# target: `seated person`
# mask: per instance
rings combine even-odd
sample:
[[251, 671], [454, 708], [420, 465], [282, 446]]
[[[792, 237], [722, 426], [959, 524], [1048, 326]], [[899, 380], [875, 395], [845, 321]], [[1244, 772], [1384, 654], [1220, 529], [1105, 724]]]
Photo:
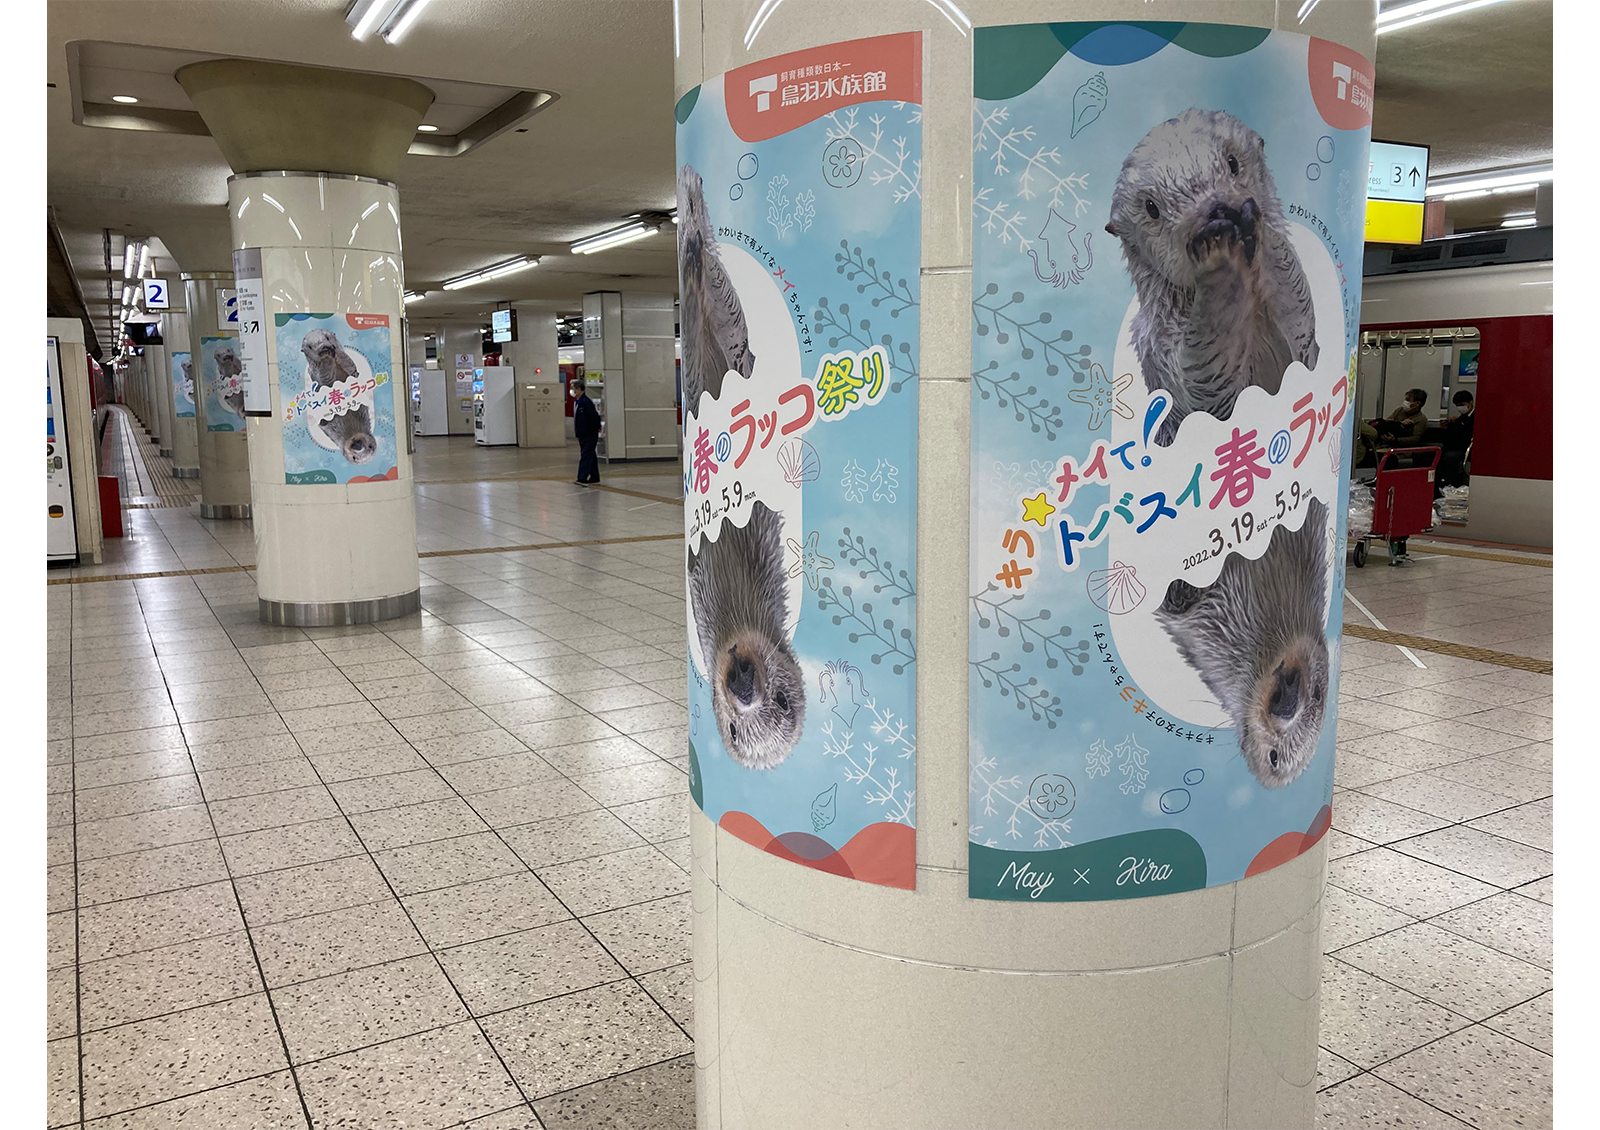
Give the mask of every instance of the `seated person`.
[[1435, 486], [1435, 498], [1443, 497], [1443, 486], [1461, 487], [1467, 483], [1467, 477], [1465, 468], [1467, 452], [1472, 442], [1475, 419], [1475, 402], [1471, 392], [1462, 390], [1455, 393], [1452, 399], [1454, 415], [1447, 421], [1441, 443], [1442, 451], [1440, 469]]
[[1411, 446], [1420, 441], [1428, 426], [1428, 421], [1422, 410], [1427, 400], [1427, 392], [1421, 389], [1415, 388], [1407, 391], [1403, 403], [1385, 419], [1360, 423], [1359, 434], [1374, 446], [1395, 447]]

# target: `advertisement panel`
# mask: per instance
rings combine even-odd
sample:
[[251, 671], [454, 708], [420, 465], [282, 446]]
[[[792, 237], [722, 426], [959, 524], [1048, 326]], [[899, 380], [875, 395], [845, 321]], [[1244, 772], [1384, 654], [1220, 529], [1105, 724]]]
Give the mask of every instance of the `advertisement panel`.
[[281, 313], [274, 315], [285, 482], [292, 485], [371, 482], [398, 478], [398, 469], [393, 388], [391, 384], [391, 339], [389, 315], [358, 313], [296, 314]]
[[194, 418], [196, 407], [191, 355], [188, 351], [169, 353], [175, 415], [179, 418]]
[[864, 882], [915, 887], [915, 543], [921, 203], [921, 34], [911, 33], [823, 46], [755, 63], [709, 80], [678, 101], [677, 202], [683, 362], [691, 793], [703, 812], [727, 831], [783, 859]]
[[973, 489], [970, 620], [969, 889], [973, 898], [1058, 901], [1143, 897], [1235, 881], [1290, 860], [1325, 834], [1331, 815], [1347, 501], [1372, 66], [1347, 48], [1288, 32], [1218, 25], [1085, 23], [978, 28], [974, 74]]

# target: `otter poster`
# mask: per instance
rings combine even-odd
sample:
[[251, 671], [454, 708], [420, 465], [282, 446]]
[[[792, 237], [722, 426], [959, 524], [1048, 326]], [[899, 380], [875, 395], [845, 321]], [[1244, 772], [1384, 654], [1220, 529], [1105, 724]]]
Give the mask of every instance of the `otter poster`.
[[187, 351], [173, 352], [169, 355], [174, 402], [174, 413], [177, 418], [193, 418], [195, 414], [195, 401], [191, 354]]
[[712, 78], [677, 103], [677, 198], [682, 356], [691, 792], [702, 811], [731, 834], [796, 864], [863, 881], [905, 888], [915, 887], [915, 539], [921, 211], [920, 32], [830, 45], [770, 59]]
[[245, 431], [245, 420], [243, 402], [242, 367], [237, 348], [237, 339], [232, 336], [202, 337], [201, 352], [201, 375], [203, 390], [206, 431]]
[[397, 478], [394, 396], [391, 384], [391, 345], [389, 316], [369, 314], [279, 314], [275, 315], [277, 367], [286, 483], [293, 484], [360, 483]]
[[1287, 862], [1319, 841], [1331, 818], [1353, 387], [1373, 69], [1365, 58], [1329, 42], [1280, 31], [1218, 25], [1065, 23], [976, 29], [974, 70], [973, 485], [970, 611], [969, 893], [976, 898], [1062, 902], [1141, 897], [1228, 883]]

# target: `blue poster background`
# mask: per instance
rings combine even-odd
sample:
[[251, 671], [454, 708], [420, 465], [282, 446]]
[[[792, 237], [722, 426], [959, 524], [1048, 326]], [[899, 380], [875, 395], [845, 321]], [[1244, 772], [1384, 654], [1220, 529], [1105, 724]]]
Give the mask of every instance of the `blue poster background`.
[[193, 418], [195, 414], [194, 379], [190, 352], [184, 351], [170, 354], [171, 376], [173, 386], [175, 415], [179, 418]]
[[[700, 177], [711, 232], [750, 323], [756, 366], [749, 378], [730, 372], [720, 393], [685, 405], [686, 534], [699, 552], [750, 520], [750, 492], [782, 513], [789, 621], [806, 695], [803, 733], [780, 764], [751, 768], [731, 758], [719, 730], [690, 602], [690, 790], [703, 813], [735, 834], [797, 863], [902, 888], [915, 884], [915, 543], [922, 115], [913, 102], [871, 101], [849, 105], [767, 140], [746, 143], [732, 131], [719, 75], [679, 101], [677, 140], [682, 224], [684, 165]], [[827, 391], [845, 371], [869, 383]], [[837, 173], [842, 150], [855, 158], [848, 174]], [[807, 54], [828, 58], [826, 46]]]
[[206, 427], [208, 431], [245, 431], [242, 392], [238, 386], [240, 371], [237, 340], [233, 336], [202, 337], [201, 352], [201, 375], [204, 399]]
[[[970, 634], [970, 895], [1048, 901], [1139, 897], [1234, 881], [1305, 851], [1327, 827], [1333, 780], [1353, 385], [1369, 131], [1327, 125], [1308, 84], [1308, 38], [1290, 33], [1199, 25], [1062, 25], [977, 28], [974, 107], [973, 502]], [[1113, 191], [1134, 149], [1161, 124], [1193, 110], [1225, 112], [1255, 132], [1282, 207], [1281, 238], [1299, 257], [1315, 306], [1319, 361], [1290, 364], [1277, 393], [1250, 387], [1226, 420], [1195, 411], [1165, 447], [1157, 441], [1171, 401], [1148, 391], [1130, 331], [1138, 300], [1118, 233], [1111, 233]], [[1280, 752], [1262, 741], [1255, 774], [1243, 755], [1235, 721], [1153, 615], [1177, 579], [1204, 590], [1233, 552], [1259, 562], [1270, 539], [1323, 541], [1325, 669], [1312, 662], [1305, 689], [1325, 690], [1326, 714], [1301, 747], [1303, 769], [1274, 778]], [[1169, 170], [1134, 169], [1126, 231], [1176, 215], [1169, 188], [1185, 181], [1193, 118], [1165, 142]], [[1261, 448], [1252, 485], [1217, 498], [1224, 447], [1243, 428]]]

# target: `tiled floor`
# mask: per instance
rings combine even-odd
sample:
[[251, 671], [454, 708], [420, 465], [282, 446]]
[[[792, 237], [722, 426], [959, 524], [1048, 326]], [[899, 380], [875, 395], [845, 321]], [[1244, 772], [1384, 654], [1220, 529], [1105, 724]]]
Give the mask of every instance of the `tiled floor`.
[[[374, 627], [301, 631], [258, 624], [248, 523], [205, 523], [186, 510], [130, 511], [133, 535], [90, 574], [226, 568], [228, 572], [50, 586], [50, 1124], [98, 1127], [679, 1127], [693, 1124], [681, 547], [671, 540], [483, 553], [462, 550], [662, 535], [680, 528], [675, 476], [655, 466], [607, 477], [607, 492], [569, 486], [564, 461], [427, 439], [419, 443], [418, 527], [424, 584], [422, 614]], [[1437, 655], [1347, 637], [1325, 938], [1321, 1125], [1345, 1127], [1550, 1125], [1551, 684], [1547, 676]], [[1388, 629], [1537, 657], [1550, 654], [1550, 568], [1435, 553], [1413, 538], [1411, 567], [1350, 570], [1351, 594]]]

